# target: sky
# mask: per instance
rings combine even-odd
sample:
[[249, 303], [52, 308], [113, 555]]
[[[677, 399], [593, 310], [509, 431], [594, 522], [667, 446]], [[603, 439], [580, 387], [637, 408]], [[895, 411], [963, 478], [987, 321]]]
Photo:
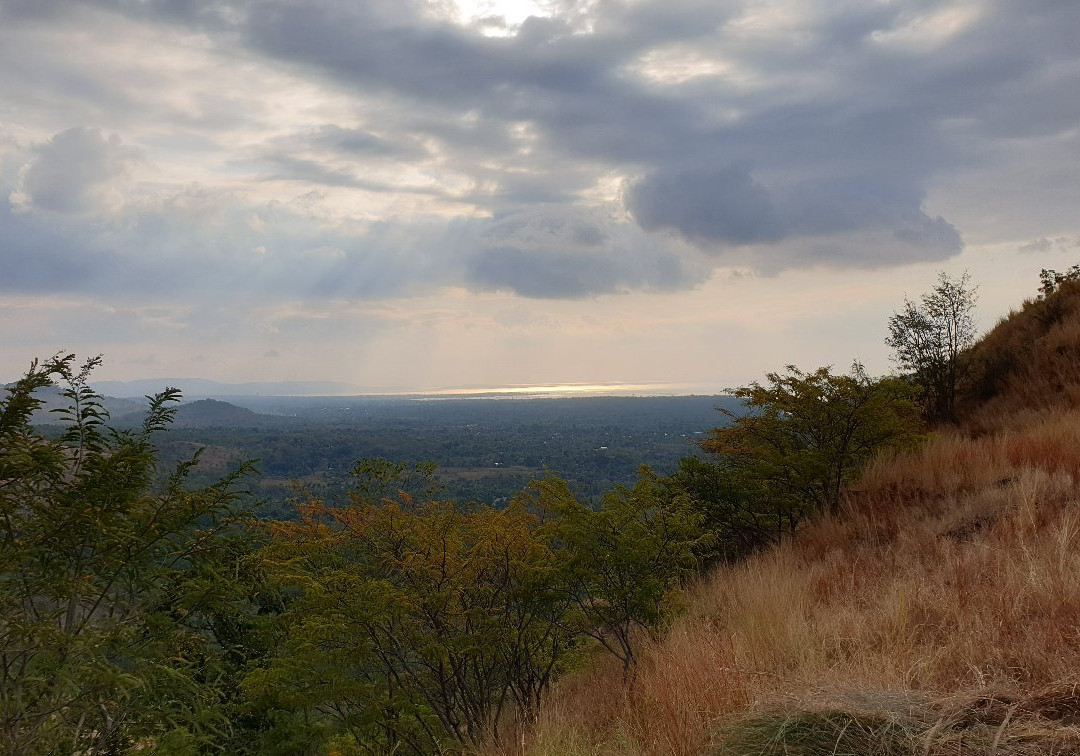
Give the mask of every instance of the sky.
[[888, 315], [932, 286], [939, 271], [972, 275], [982, 329], [1037, 292], [1039, 270], [1080, 263], [1080, 3], [1075, 0], [98, 0], [0, 0], [0, 379], [12, 380], [34, 359], [64, 350], [105, 356], [100, 379], [199, 377], [222, 381], [339, 380], [366, 392], [570, 384], [660, 386], [674, 393], [714, 391], [748, 382], [789, 364], [845, 368], [858, 358], [875, 374], [893, 369], [884, 340]]

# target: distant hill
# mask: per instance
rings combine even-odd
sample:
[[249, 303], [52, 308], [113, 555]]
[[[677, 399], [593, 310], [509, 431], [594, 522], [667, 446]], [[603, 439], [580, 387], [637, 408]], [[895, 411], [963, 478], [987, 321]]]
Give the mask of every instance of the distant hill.
[[[265, 424], [267, 416], [227, 402], [213, 399], [203, 399], [178, 405], [174, 427], [207, 428], [229, 428], [233, 427], [254, 428]], [[110, 423], [119, 427], [138, 425], [145, 415], [148, 401], [102, 396], [101, 402], [109, 417]], [[37, 390], [36, 396], [42, 400], [42, 406], [31, 416], [31, 422], [38, 425], [63, 424], [66, 418], [58, 410], [67, 408], [71, 402], [62, 394], [62, 389], [54, 386]]]
[[[262, 426], [267, 418], [251, 410], [237, 406], [228, 402], [212, 399], [202, 399], [178, 405], [173, 427], [204, 428], [252, 428]], [[140, 411], [126, 416], [120, 419], [123, 424], [134, 424], [141, 422], [144, 412]]]
[[252, 427], [260, 424], [262, 416], [249, 409], [239, 407], [228, 402], [211, 399], [204, 399], [183, 404], [178, 409], [175, 424], [184, 427], [222, 427], [239, 426]]

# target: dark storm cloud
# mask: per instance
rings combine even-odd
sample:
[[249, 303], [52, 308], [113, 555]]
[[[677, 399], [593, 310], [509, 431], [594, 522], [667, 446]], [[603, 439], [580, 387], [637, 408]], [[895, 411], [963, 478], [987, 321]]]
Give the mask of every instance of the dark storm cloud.
[[135, 301], [150, 292], [162, 301], [216, 301], [225, 290], [229, 299], [317, 301], [371, 299], [420, 293], [449, 284], [484, 290], [512, 291], [527, 297], [570, 298], [637, 289], [671, 290], [689, 287], [705, 279], [710, 269], [696, 257], [685, 258], [657, 246], [632, 223], [614, 223], [602, 213], [547, 206], [507, 213], [496, 218], [377, 223], [360, 232], [312, 223], [304, 197], [291, 204], [253, 205], [236, 196], [193, 188], [147, 203], [131, 202], [91, 224], [32, 204], [18, 212], [9, 204], [0, 204], [0, 267], [0, 291], [104, 295], [119, 303]]
[[691, 169], [654, 173], [630, 186], [626, 195], [626, 205], [641, 226], [647, 230], [672, 229], [695, 241], [722, 241], [737, 244], [774, 241], [784, 237], [784, 230], [768, 192], [753, 180], [745, 169], [731, 167], [715, 169]]
[[[474, 110], [483, 119], [500, 123], [527, 121], [537, 124], [555, 156], [633, 162], [671, 153], [668, 140], [683, 141], [699, 129], [700, 108], [693, 102], [646, 90], [617, 70], [646, 48], [676, 36], [707, 33], [731, 14], [728, 10], [698, 6], [696, 10], [676, 6], [664, 14], [653, 7], [635, 12], [616, 6], [593, 34], [573, 34], [573, 27], [564, 20], [529, 18], [511, 38], [487, 38], [454, 24], [421, 20], [404, 5], [391, 11], [383, 3], [296, 3], [272, 2], [253, 13], [242, 31], [255, 49], [274, 58], [293, 61], [323, 72], [346, 86], [412, 101], [418, 108], [441, 108], [444, 114], [459, 116]], [[437, 121], [429, 123], [434, 135], [454, 146], [456, 124], [439, 125]], [[484, 148], [498, 150], [499, 144], [486, 144]]]
[[3, 272], [0, 276], [0, 291], [11, 293], [32, 293], [52, 291], [67, 291], [77, 288], [92, 290], [98, 285], [101, 265], [95, 249], [89, 255], [85, 238], [81, 238], [81, 232], [56, 223], [44, 223], [22, 214], [16, 214], [8, 204], [0, 202], [0, 266]]
[[512, 291], [523, 296], [541, 298], [571, 298], [638, 289], [665, 291], [687, 288], [701, 282], [707, 275], [707, 268], [659, 248], [628, 224], [607, 224], [593, 214], [548, 208], [510, 214], [479, 226], [475, 250], [465, 254], [465, 283], [473, 288]]
[[[897, 245], [893, 261], [869, 255], [867, 265], [953, 255], [961, 248], [960, 234], [947, 219], [927, 214], [922, 207], [929, 184], [942, 173], [977, 158], [978, 145], [956, 138], [967, 131], [958, 119], [974, 118], [971, 128], [989, 132], [1021, 127], [1026, 134], [1044, 127], [1018, 123], [1001, 95], [1030, 103], [1027, 108], [1048, 111], [1059, 125], [1076, 115], [1076, 100], [1032, 85], [1070, 53], [1064, 28], [1079, 28], [1080, 17], [1070, 4], [1000, 2], [978, 6], [982, 18], [944, 45], [906, 50], [904, 36], [935, 31], [905, 28], [916, 14], [946, 9], [945, 3], [841, 4], [820, 10], [788, 45], [747, 43], [722, 30], [712, 44], [723, 53], [726, 36], [739, 63], [765, 77], [812, 72], [818, 80], [807, 92], [785, 91], [782, 82], [744, 91], [721, 80], [711, 82], [713, 99], [742, 111], [733, 122], [710, 126], [710, 101], [701, 96], [710, 85], [659, 87], [627, 75], [623, 68], [641, 52], [670, 42], [693, 43], [714, 32], [748, 3], [711, 7], [674, 2], [614, 8], [595, 19], [593, 34], [573, 34], [569, 20], [529, 19], [512, 38], [490, 40], [449, 25], [382, 17], [383, 26], [346, 5], [324, 4], [318, 11], [278, 2], [246, 27], [252, 45], [266, 54], [308, 64], [337, 79], [458, 112], [474, 110], [491, 122], [526, 120], [537, 130], [537, 154], [549, 160], [590, 160], [640, 174], [625, 195], [628, 210], [645, 229], [667, 229], [723, 255], [727, 246], [877, 229], [913, 246], [910, 257]], [[559, 199], [550, 184], [541, 194], [520, 193], [507, 181], [505, 202]], [[807, 263], [821, 263], [820, 243], [807, 244]], [[458, 136], [433, 126], [434, 133], [453, 145]], [[547, 180], [545, 165], [536, 164], [535, 186]], [[1059, 60], [1051, 60], [1041, 42], [1047, 37]], [[846, 265], [859, 261], [837, 254]]]
[[[718, 244], [740, 245], [776, 242], [793, 236], [812, 237], [882, 228], [892, 233], [896, 239], [930, 253], [930, 259], [940, 259], [957, 253], [963, 245], [958, 231], [941, 216], [931, 218], [921, 209], [922, 195], [914, 187], [885, 183], [873, 176], [791, 182], [774, 195], [754, 180], [746, 168], [731, 167], [715, 169], [696, 168], [654, 173], [626, 188], [625, 203], [639, 224], [647, 230], [671, 230], [708, 249]], [[850, 264], [859, 260], [837, 253], [835, 260]], [[811, 259], [819, 263], [829, 259], [818, 252]], [[867, 267], [888, 261], [867, 259]]]
[[668, 291], [687, 288], [701, 281], [701, 277], [686, 270], [682, 260], [674, 254], [661, 253], [653, 256], [648, 265], [616, 253], [586, 254], [560, 248], [548, 250], [525, 250], [513, 247], [484, 249], [466, 260], [465, 280], [472, 288], [511, 291], [526, 297], [554, 299], [566, 299], [638, 289]]

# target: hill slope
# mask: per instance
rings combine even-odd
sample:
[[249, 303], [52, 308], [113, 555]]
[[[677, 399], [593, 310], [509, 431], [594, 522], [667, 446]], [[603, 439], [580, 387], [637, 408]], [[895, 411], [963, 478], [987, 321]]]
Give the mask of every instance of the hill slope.
[[[176, 408], [176, 414], [171, 427], [178, 428], [254, 428], [265, 424], [270, 418], [253, 411], [227, 402], [211, 399], [202, 399], [194, 401], [181, 403]], [[142, 422], [145, 412], [141, 411], [124, 415], [119, 421], [124, 424], [137, 424]]]
[[842, 515], [805, 528], [793, 541], [713, 573], [691, 591], [688, 612], [643, 653], [635, 684], [624, 686], [620, 671], [603, 660], [561, 683], [531, 737], [531, 753], [648, 754], [1059, 754], [1080, 752], [1080, 488], [1080, 286], [1069, 284], [1048, 299], [1031, 302], [1002, 322], [973, 351], [975, 368], [960, 429], [942, 430], [920, 451], [873, 463], [847, 495]]

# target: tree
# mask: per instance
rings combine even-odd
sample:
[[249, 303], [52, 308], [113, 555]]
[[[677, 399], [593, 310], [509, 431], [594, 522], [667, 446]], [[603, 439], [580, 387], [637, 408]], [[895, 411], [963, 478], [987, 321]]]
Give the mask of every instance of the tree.
[[[152, 437], [170, 423], [179, 394], [174, 388], [152, 397], [141, 429], [121, 431], [109, 428], [101, 400], [86, 384], [101, 358], [92, 358], [76, 369], [73, 356], [61, 354], [43, 363], [35, 362], [0, 402], [0, 752], [11, 754], [66, 753], [112, 753], [135, 747], [162, 752], [188, 751], [224, 740], [231, 727], [226, 702], [230, 692], [221, 685], [229, 654], [237, 649], [224, 620], [238, 617], [228, 574], [219, 569], [230, 548], [243, 469], [205, 489], [191, 490], [184, 484], [198, 457], [184, 461], [160, 485]], [[37, 393], [61, 380], [70, 406], [60, 413], [66, 428], [57, 438], [46, 438], [29, 424], [42, 402]]]
[[732, 391], [745, 402], [747, 413], [739, 416], [727, 410], [720, 410], [733, 421], [730, 426], [713, 429], [701, 446], [740, 472], [748, 480], [758, 485], [776, 511], [775, 522], [793, 531], [803, 518], [817, 511], [837, 512], [844, 484], [853, 479], [866, 461], [881, 450], [911, 444], [918, 436], [918, 412], [913, 402], [914, 390], [905, 382], [895, 378], [871, 379], [857, 362], [849, 375], [835, 375], [826, 366], [808, 374], [788, 365], [786, 374], [767, 373], [767, 386], [755, 382]]
[[1040, 284], [1040, 298], [1044, 300], [1050, 298], [1065, 282], [1074, 282], [1080, 280], [1080, 265], [1074, 265], [1063, 272], [1059, 272], [1053, 269], [1041, 269], [1039, 274]]
[[565, 481], [554, 477], [534, 482], [521, 500], [546, 517], [546, 532], [558, 557], [560, 575], [556, 577], [557, 589], [569, 599], [573, 610], [562, 621], [573, 631], [592, 638], [622, 662], [625, 676], [632, 677], [636, 662], [634, 636], [640, 632], [652, 633], [671, 615], [673, 590], [697, 570], [696, 551], [708, 537], [701, 527], [702, 520], [685, 495], [672, 493], [661, 478], [645, 467], [640, 468], [638, 482], [631, 488], [619, 486], [606, 493], [598, 510], [585, 505], [574, 497]]
[[967, 272], [955, 279], [942, 272], [939, 276], [937, 285], [917, 303], [905, 298], [903, 308], [891, 316], [886, 342], [895, 352], [894, 359], [904, 370], [909, 371], [922, 391], [927, 417], [932, 420], [949, 421], [953, 419], [958, 386], [965, 373], [964, 351], [973, 344], [976, 332], [972, 314], [977, 298], [977, 288], [970, 286]]
[[520, 721], [534, 718], [544, 694], [575, 642], [562, 620], [569, 602], [555, 587], [558, 577], [556, 554], [538, 534], [540, 520], [517, 502], [502, 510], [479, 506], [465, 513], [451, 501], [415, 500], [405, 491], [392, 498], [372, 499], [378, 481], [400, 480], [408, 466], [358, 463], [359, 486], [346, 506], [333, 508], [315, 500], [302, 507], [300, 523], [273, 523], [273, 541], [262, 555], [267, 572], [295, 597], [280, 618], [281, 645], [271, 664], [251, 672], [244, 689], [275, 706], [317, 716], [365, 752], [434, 753], [473, 748], [496, 736], [505, 714], [514, 711]]
[[698, 547], [698, 555], [703, 567], [719, 562], [732, 562], [781, 539], [788, 527], [792, 511], [786, 499], [770, 497], [768, 485], [750, 474], [745, 466], [724, 458], [711, 461], [695, 457], [685, 457], [679, 461], [678, 469], [665, 479], [671, 490], [686, 496], [694, 509], [701, 515], [702, 527], [711, 536]]

